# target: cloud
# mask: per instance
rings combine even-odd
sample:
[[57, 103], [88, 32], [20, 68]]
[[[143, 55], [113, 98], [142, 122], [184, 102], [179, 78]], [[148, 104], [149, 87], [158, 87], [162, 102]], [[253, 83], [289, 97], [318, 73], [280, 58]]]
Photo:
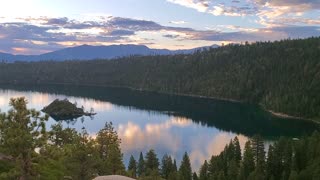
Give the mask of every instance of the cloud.
[[67, 20], [69, 19], [65, 17], [63, 18], [54, 18], [48, 19], [46, 24], [51, 25], [63, 25], [67, 24], [69, 20]]
[[257, 29], [254, 31], [250, 31], [228, 32], [216, 32], [212, 33], [211, 31], [203, 32], [196, 32], [193, 36], [194, 39], [198, 39], [212, 41], [225, 41], [242, 42], [247, 41], [251, 42], [260, 41], [271, 41], [290, 38], [305, 38], [313, 36], [320, 36], [320, 32], [319, 27], [315, 26], [284, 26], [280, 27], [266, 28]]
[[284, 22], [283, 19], [288, 20], [285, 24], [294, 25], [298, 23], [302, 25], [307, 25], [314, 22], [318, 23], [317, 18], [312, 19], [312, 18], [301, 17], [304, 13], [314, 12], [319, 13], [320, 5], [319, 0], [234, 0], [230, 2], [226, 1], [218, 0], [213, 1], [207, 0], [166, 0], [169, 2], [197, 10], [199, 12], [211, 14], [215, 16], [227, 16], [234, 17], [238, 16], [247, 17], [249, 16], [258, 18], [257, 23], [265, 27], [283, 26]]
[[320, 4], [318, 0], [255, 0], [256, 3], [262, 5], [266, 5], [268, 4], [272, 6], [300, 6], [309, 7], [309, 9], [316, 9], [320, 7]]
[[185, 21], [171, 21], [168, 23], [180, 25], [183, 24], [187, 24], [187, 22]]
[[257, 9], [254, 4], [255, 3], [249, 3], [246, 1], [242, 1], [242, 2], [238, 0], [234, 0], [230, 2], [232, 3], [226, 3], [225, 1], [221, 1], [217, 0], [218, 1], [206, 0], [166, 0], [169, 2], [180, 5], [186, 7], [194, 9], [200, 12], [207, 13], [211, 14], [215, 16], [222, 16], [220, 15], [229, 16], [237, 16], [250, 15], [254, 14], [258, 10]]
[[109, 33], [111, 36], [126, 36], [133, 35], [136, 33], [134, 31], [128, 30], [114, 30]]
[[178, 35], [166, 34], [167, 35], [163, 35], [163, 37], [170, 38], [171, 39], [175, 39], [181, 36]]
[[[146, 124], [143, 128], [133, 122], [129, 122], [126, 124], [120, 124], [118, 128], [118, 132], [119, 136], [122, 140], [122, 147], [121, 147], [124, 152], [128, 152], [132, 151], [136, 149], [150, 149], [156, 146], [166, 149], [169, 152], [174, 152], [178, 151], [181, 144], [181, 139], [173, 134], [172, 133], [171, 129], [175, 127], [181, 128], [185, 128], [192, 125], [192, 121], [188, 119], [182, 118], [173, 118], [161, 123], [157, 124]], [[163, 139], [170, 139], [170, 141], [163, 141]], [[159, 141], [161, 143], [159, 146]]]
[[167, 1], [172, 3], [181, 5], [186, 7], [195, 9], [199, 11], [200, 12], [206, 12], [209, 6], [209, 0], [167, 0]]
[[[101, 18], [95, 21], [81, 21], [65, 18], [50, 18], [46, 17], [18, 19], [24, 22], [8, 22], [0, 23], [0, 51], [5, 52], [19, 54], [37, 54], [44, 53], [67, 47], [85, 44], [96, 45], [125, 44], [147, 44], [157, 48], [162, 48], [160, 42], [172, 43], [170, 46], [181, 45], [181, 41], [187, 43], [212, 42], [247, 42], [276, 40], [288, 38], [304, 38], [314, 36], [320, 36], [319, 27], [315, 25], [320, 24], [320, 20], [300, 17], [291, 18], [289, 17], [278, 17], [277, 23], [264, 18], [271, 16], [272, 12], [267, 14], [261, 14], [260, 23], [266, 23], [266, 28], [252, 28], [230, 25], [221, 25], [215, 26], [215, 29], [199, 30], [183, 27], [164, 26], [153, 21], [119, 17], [109, 17]], [[217, 14], [225, 14], [224, 9], [217, 7], [216, 12], [211, 12]], [[278, 14], [274, 11], [273, 16]]]

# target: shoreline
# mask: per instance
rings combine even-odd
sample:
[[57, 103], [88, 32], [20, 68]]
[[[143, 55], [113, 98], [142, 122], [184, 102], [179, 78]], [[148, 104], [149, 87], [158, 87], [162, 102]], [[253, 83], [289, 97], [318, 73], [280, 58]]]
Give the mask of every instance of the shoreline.
[[[23, 83], [19, 85], [28, 85], [26, 86], [35, 85], [57, 85], [76, 86], [91, 87], [118, 88], [122, 88], [131, 90], [136, 91], [148, 92], [164, 94], [169, 95], [183, 96], [187, 97], [200, 98], [229, 102], [236, 103], [245, 103], [247, 102], [243, 101], [233, 99], [225, 98], [221, 98], [209, 96], [197, 95], [193, 94], [177, 93], [160, 91], [156, 91], [138, 88], [136, 88], [128, 86], [106, 85], [88, 84], [82, 84], [62, 83], [54, 83], [34, 84], [23, 84]], [[320, 125], [320, 122], [316, 120], [308, 118], [293, 116], [282, 112], [278, 112], [268, 109], [267, 109], [260, 103], [255, 105], [259, 106], [264, 110], [272, 115], [276, 117], [290, 119], [294, 119], [306, 121], [310, 121], [312, 122]], [[0, 84], [0, 86], [3, 85], [16, 85], [18, 84], [13, 84], [9, 83], [11, 84]]]
[[313, 119], [300, 117], [296, 116], [294, 116], [280, 112], [276, 112], [268, 109], [262, 108], [266, 111], [272, 114], [273, 116], [281, 118], [290, 119], [294, 119], [298, 120], [309, 121], [320, 125], [320, 122]]

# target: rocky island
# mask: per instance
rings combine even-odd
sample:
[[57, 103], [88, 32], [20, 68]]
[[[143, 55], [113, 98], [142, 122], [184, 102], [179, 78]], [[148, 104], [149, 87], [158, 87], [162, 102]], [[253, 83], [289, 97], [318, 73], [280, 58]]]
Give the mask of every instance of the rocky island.
[[91, 112], [86, 112], [85, 113], [84, 108], [78, 108], [77, 105], [72, 103], [67, 99], [61, 100], [57, 99], [52, 102], [52, 103], [45, 107], [41, 110], [42, 112], [46, 113], [56, 120], [67, 120], [74, 119], [78, 118], [82, 116], [92, 116], [96, 114], [97, 113]]

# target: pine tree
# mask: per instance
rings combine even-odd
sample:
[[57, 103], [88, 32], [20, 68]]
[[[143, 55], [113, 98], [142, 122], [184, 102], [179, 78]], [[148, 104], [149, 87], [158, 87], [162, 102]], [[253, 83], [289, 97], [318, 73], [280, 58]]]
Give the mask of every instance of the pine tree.
[[275, 176], [276, 169], [275, 171], [276, 166], [275, 163], [276, 159], [274, 151], [274, 149], [273, 145], [269, 145], [268, 153], [267, 158], [266, 169], [267, 179], [272, 179], [270, 178]]
[[255, 168], [254, 155], [251, 146], [251, 142], [249, 141], [247, 141], [245, 145], [244, 152], [243, 160], [242, 164], [241, 169], [240, 179], [244, 179], [243, 180], [247, 179], [251, 172], [253, 172]]
[[137, 174], [137, 163], [133, 156], [131, 155], [129, 162], [128, 169], [130, 177], [135, 178], [136, 178]]
[[211, 156], [210, 160], [208, 164], [208, 175], [209, 179], [215, 179], [216, 174], [218, 169], [217, 167], [217, 163], [216, 158], [215, 156]]
[[189, 157], [187, 153], [188, 152], [186, 152], [183, 157], [179, 170], [179, 174], [182, 179], [185, 180], [192, 180], [192, 171]]
[[79, 135], [78, 139], [72, 147], [71, 145], [71, 151], [72, 153], [66, 159], [66, 166], [68, 174], [70, 174], [73, 179], [77, 179], [82, 180], [92, 179], [95, 175], [98, 172], [96, 168], [98, 165], [98, 160], [99, 156], [95, 148], [95, 144], [94, 140], [89, 137], [89, 135], [85, 129], [84, 127]]
[[46, 132], [45, 123], [48, 119], [48, 116], [42, 117], [40, 116], [40, 112], [33, 110], [27, 109], [27, 100], [22, 97], [21, 98], [11, 99], [10, 102], [10, 106], [13, 108], [6, 114], [2, 114], [0, 117], [0, 133], [1, 139], [0, 148], [2, 153], [1, 156], [14, 161], [15, 162], [14, 173], [12, 171], [12, 175], [17, 177], [9, 177], [15, 179], [26, 180], [35, 178], [39, 174], [35, 167], [37, 163], [37, 158], [39, 158], [39, 154], [34, 151], [38, 148], [42, 148], [46, 145], [47, 141], [47, 136]]
[[199, 180], [198, 176], [196, 172], [194, 172], [192, 178], [192, 180]]
[[235, 159], [238, 166], [240, 165], [240, 162], [242, 158], [241, 153], [241, 149], [238, 137], [236, 136], [233, 141], [233, 143], [235, 151], [234, 150], [235, 154]]
[[148, 153], [147, 151], [145, 165], [147, 175], [151, 175], [151, 174], [155, 175], [159, 175], [159, 161], [156, 154], [152, 148]]
[[252, 145], [251, 143], [252, 151], [254, 156], [256, 167], [257, 170], [262, 172], [259, 173], [264, 173], [265, 165], [265, 156], [264, 143], [262, 137], [258, 135], [255, 135], [252, 139]]
[[199, 180], [208, 180], [209, 179], [208, 174], [208, 164], [206, 160], [205, 160], [204, 164], [201, 166], [199, 176]]
[[169, 156], [166, 154], [165, 154], [162, 159], [162, 163], [160, 164], [162, 164], [161, 169], [161, 176], [166, 179], [168, 179], [168, 178], [171, 172], [172, 174], [173, 170], [173, 165], [171, 156]]
[[144, 159], [143, 154], [141, 151], [140, 153], [137, 169], [137, 175], [140, 177], [144, 175], [145, 171], [145, 163]]
[[100, 167], [99, 173], [107, 175], [108, 174], [122, 174], [125, 172], [125, 168], [122, 160], [123, 156], [121, 152], [120, 145], [121, 141], [118, 137], [118, 135], [114, 128], [112, 124], [107, 122], [104, 128], [99, 131], [97, 135], [96, 140], [98, 146], [97, 147], [100, 157], [102, 164]]
[[237, 179], [238, 175], [239, 171], [238, 173], [239, 168], [237, 163], [236, 160], [231, 160], [229, 163], [227, 173], [227, 178], [231, 180]]
[[178, 171], [176, 160], [174, 158], [173, 165], [173, 171], [176, 172]]

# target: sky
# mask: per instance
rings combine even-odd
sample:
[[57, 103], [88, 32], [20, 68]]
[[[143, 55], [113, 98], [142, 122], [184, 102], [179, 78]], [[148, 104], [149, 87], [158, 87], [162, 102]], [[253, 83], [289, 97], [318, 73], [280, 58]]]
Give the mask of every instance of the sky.
[[145, 45], [151, 48], [163, 49], [185, 49], [216, 44], [220, 45], [224, 44], [263, 41], [272, 41], [291, 38], [292, 39], [320, 36], [320, 0], [53, 0], [0, 0], [0, 52], [16, 54], [41, 54], [61, 49], [85, 44], [94, 45], [129, 44]]

